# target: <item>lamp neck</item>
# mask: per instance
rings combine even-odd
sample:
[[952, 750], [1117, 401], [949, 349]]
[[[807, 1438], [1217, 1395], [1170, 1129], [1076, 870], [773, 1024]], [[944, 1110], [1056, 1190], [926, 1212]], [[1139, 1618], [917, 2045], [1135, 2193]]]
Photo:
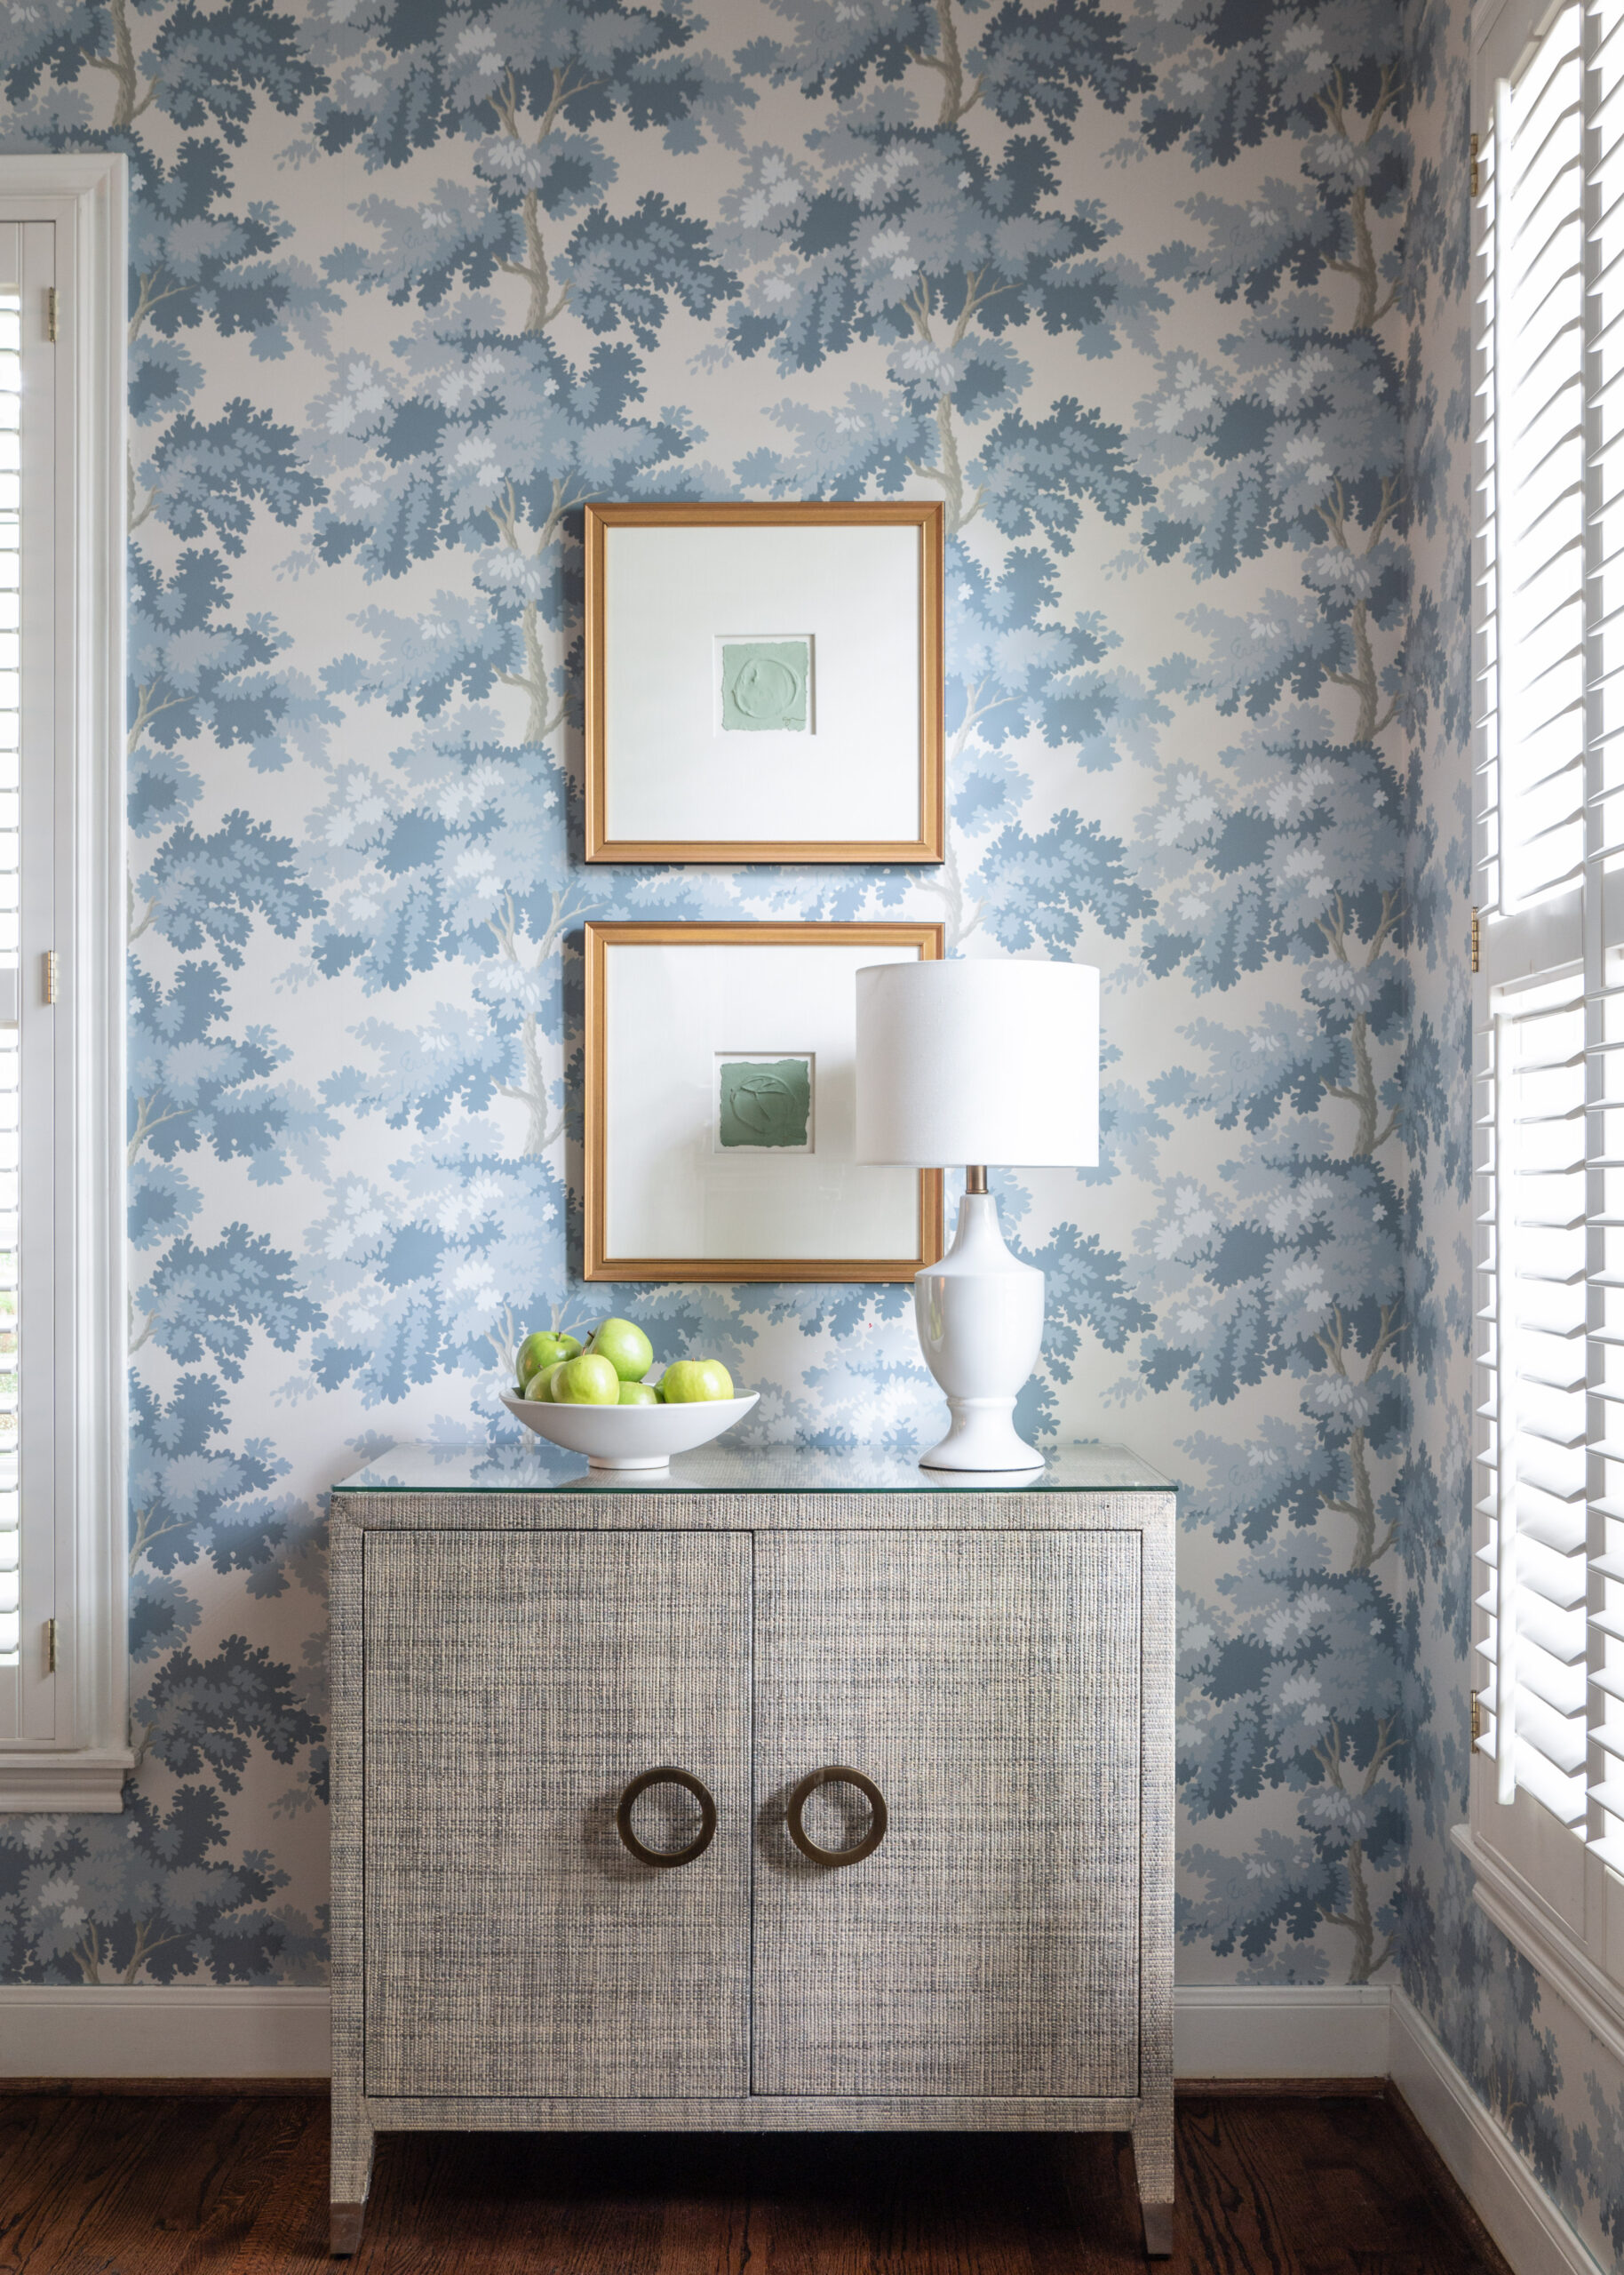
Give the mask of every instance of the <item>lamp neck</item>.
[[967, 1165], [965, 1192], [970, 1194], [986, 1194], [989, 1189], [985, 1165]]

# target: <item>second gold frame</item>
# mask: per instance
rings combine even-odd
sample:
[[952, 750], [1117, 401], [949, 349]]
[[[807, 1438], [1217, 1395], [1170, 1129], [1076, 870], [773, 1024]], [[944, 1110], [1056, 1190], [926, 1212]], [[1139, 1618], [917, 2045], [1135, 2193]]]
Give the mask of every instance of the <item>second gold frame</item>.
[[937, 864], [944, 858], [943, 515], [939, 502], [860, 502], [607, 504], [585, 507], [585, 748], [587, 862]]
[[880, 1282], [908, 1281], [943, 1254], [943, 1172], [858, 1164], [855, 1157], [856, 970], [865, 964], [943, 956], [943, 927], [921, 922], [588, 922], [585, 928], [585, 977], [584, 1270], [585, 1281], [691, 1282]]

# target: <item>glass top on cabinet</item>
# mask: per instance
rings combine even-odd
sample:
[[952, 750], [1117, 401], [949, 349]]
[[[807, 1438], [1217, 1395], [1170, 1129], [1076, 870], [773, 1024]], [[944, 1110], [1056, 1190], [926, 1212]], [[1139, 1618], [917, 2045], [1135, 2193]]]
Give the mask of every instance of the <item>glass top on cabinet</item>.
[[554, 1491], [740, 1494], [1011, 1491], [1023, 1493], [1173, 1489], [1171, 1481], [1119, 1444], [1072, 1443], [1055, 1449], [1040, 1471], [1017, 1473], [955, 1472], [926, 1469], [912, 1457], [863, 1449], [839, 1454], [783, 1446], [748, 1450], [712, 1447], [673, 1458], [668, 1468], [657, 1471], [592, 1472], [583, 1458], [534, 1437], [528, 1444], [498, 1446], [400, 1444], [336, 1482], [335, 1489], [348, 1493]]

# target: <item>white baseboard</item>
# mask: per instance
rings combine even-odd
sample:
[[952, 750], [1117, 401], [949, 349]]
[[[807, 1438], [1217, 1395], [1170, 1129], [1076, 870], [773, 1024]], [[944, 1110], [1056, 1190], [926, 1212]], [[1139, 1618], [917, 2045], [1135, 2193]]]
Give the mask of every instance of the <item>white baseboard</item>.
[[1174, 2071], [1176, 2079], [1373, 2079], [1388, 2075], [1390, 1990], [1382, 1986], [1280, 1986], [1179, 1985], [1174, 1990]]
[[[169, 1986], [0, 1987], [0, 2076], [131, 2078], [317, 2077], [329, 2072], [328, 1997], [324, 1988], [181, 1985]], [[1175, 2071], [1189, 2078], [1343, 2078], [1386, 2075], [1389, 1992], [1385, 1987], [1263, 1988], [1196, 1985], [1175, 1990]]]
[[36, 1987], [0, 1985], [0, 2077], [140, 2079], [324, 2077], [329, 2073], [329, 1998], [325, 1988], [176, 1984], [168, 1986]]
[[1533, 2173], [1477, 2097], [1419, 2010], [1402, 1992], [1394, 1992], [1391, 2002], [1389, 2073], [1422, 2128], [1474, 2207], [1516, 2275], [1601, 2275], [1598, 2263], [1539, 2183]]

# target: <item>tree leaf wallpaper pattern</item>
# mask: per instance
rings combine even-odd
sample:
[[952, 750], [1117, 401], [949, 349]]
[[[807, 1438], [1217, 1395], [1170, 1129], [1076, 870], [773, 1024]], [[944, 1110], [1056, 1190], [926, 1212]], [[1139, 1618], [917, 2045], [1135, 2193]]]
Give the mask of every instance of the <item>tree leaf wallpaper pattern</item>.
[[[1102, 1166], [997, 1177], [1006, 1224], [1049, 1280], [1045, 1353], [1017, 1418], [1042, 1436], [1123, 1435], [1182, 1480], [1180, 1975], [1191, 1982], [1405, 1984], [1483, 2099], [1596, 2250], [1624, 2267], [1624, 2079], [1478, 1912], [1447, 1830], [1465, 1811], [1470, 1591], [1469, 1004], [1467, 52], [1463, 0], [1126, 0], [1122, 7], [940, 0], [729, 0], [653, 8], [608, 0], [42, 0], [0, 18], [7, 148], [122, 148], [131, 161], [130, 1082], [132, 1648], [140, 1761], [123, 1817], [0, 1818], [0, 1971], [12, 1982], [319, 1981], [325, 1933], [324, 1490], [392, 1439], [506, 1435], [492, 1387], [524, 1327], [633, 1313], [665, 1357], [703, 1345], [761, 1394], [753, 1439], [918, 1452], [939, 1427], [901, 1288], [583, 1288], [569, 1267], [578, 1249], [579, 924], [594, 917], [919, 916], [945, 921], [952, 953], [1086, 957], [1105, 974]], [[585, 499], [906, 495], [946, 506], [950, 856], [939, 870], [586, 868], [579, 859], [580, 510]]]

